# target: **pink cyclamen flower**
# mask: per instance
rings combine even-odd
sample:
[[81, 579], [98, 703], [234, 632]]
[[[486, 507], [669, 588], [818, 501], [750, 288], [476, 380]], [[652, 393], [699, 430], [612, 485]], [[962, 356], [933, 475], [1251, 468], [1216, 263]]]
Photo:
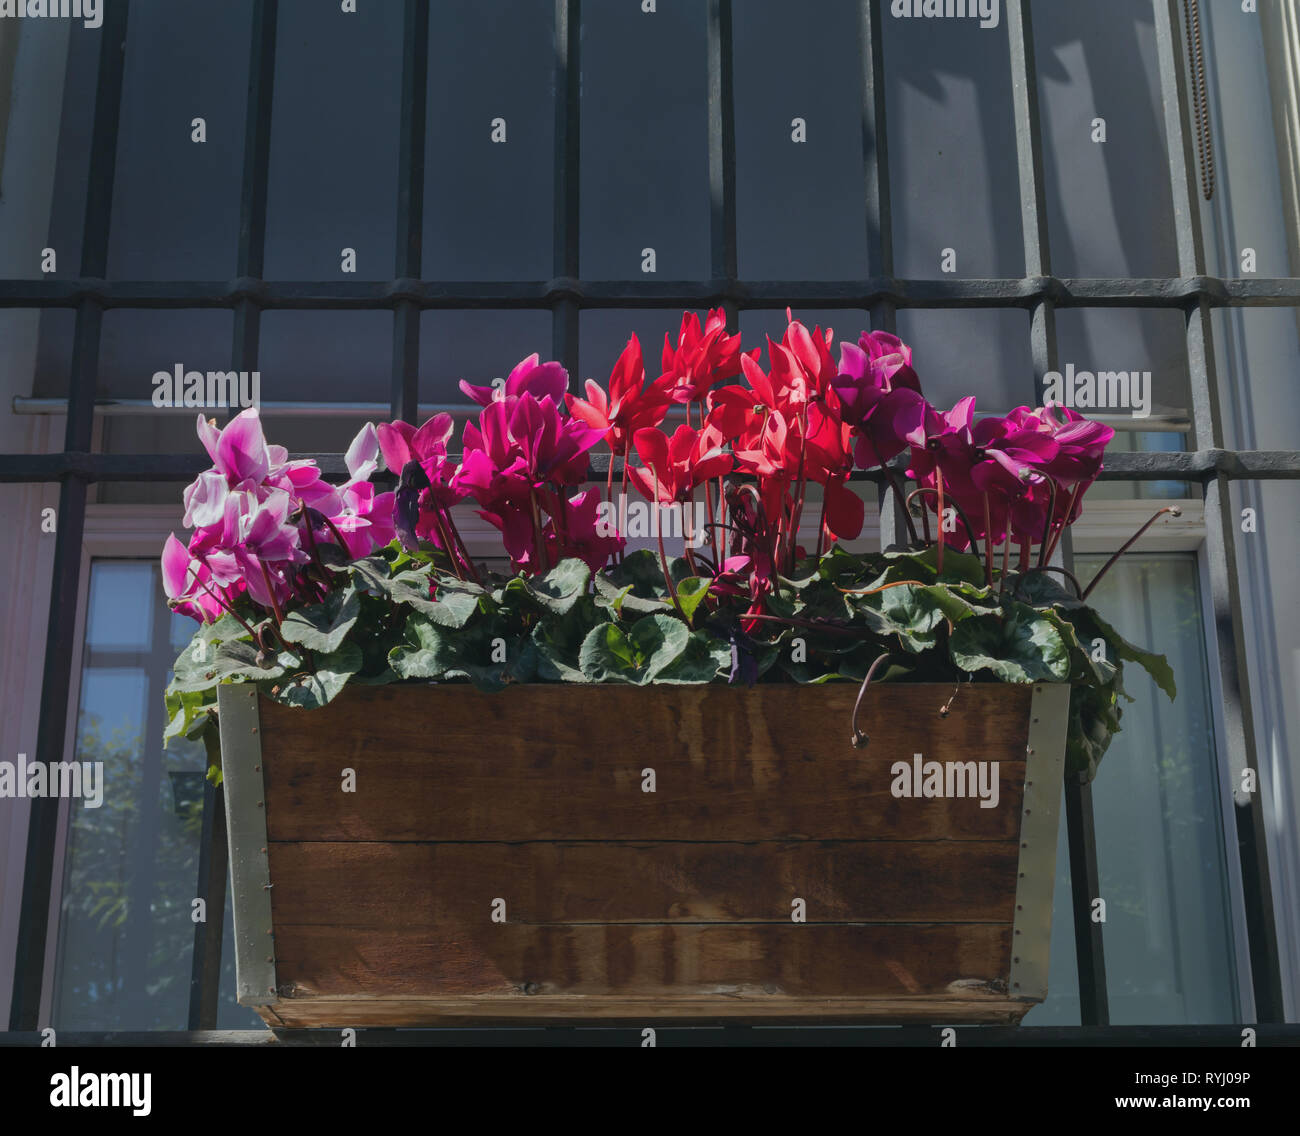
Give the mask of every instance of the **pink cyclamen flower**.
[[199, 560], [171, 533], [166, 541], [161, 560], [161, 573], [164, 590], [169, 599], [172, 610], [207, 623], [214, 622], [225, 610], [215, 594], [211, 570]]

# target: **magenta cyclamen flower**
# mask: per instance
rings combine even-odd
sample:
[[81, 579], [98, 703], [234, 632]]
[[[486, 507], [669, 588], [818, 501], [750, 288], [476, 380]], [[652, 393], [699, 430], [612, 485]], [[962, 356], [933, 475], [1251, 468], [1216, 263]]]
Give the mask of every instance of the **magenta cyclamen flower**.
[[[839, 372], [830, 382], [839, 399], [841, 420], [853, 428], [857, 438], [854, 457], [860, 468], [871, 468], [888, 461], [908, 447], [907, 435], [921, 426], [928, 405], [920, 393], [919, 381], [910, 365], [910, 350], [894, 337], [878, 333], [863, 334], [857, 345], [842, 342]], [[898, 345], [902, 350], [885, 354], [886, 340]]]
[[[1079, 483], [1090, 484], [1100, 472], [1105, 448], [1114, 437], [1114, 429], [1103, 424], [1087, 420], [1068, 407], [1050, 403], [1046, 406], [1034, 409], [1019, 407], [1008, 414], [1008, 420], [1020, 429], [1036, 432], [1049, 438], [1056, 444], [1056, 453], [1050, 460], [1040, 463], [1040, 469], [1063, 485], [1072, 486]], [[1065, 417], [1063, 422], [1055, 416], [1059, 411]]]
[[536, 399], [550, 398], [555, 404], [561, 404], [568, 388], [568, 373], [559, 362], [539, 363], [540, 356], [534, 353], [515, 366], [501, 388], [490, 386], [474, 386], [463, 380], [459, 384], [460, 389], [475, 402], [484, 407], [495, 401], [507, 401], [524, 394], [532, 394]]
[[528, 501], [533, 491], [548, 482], [576, 485], [586, 478], [586, 454], [608, 431], [594, 429], [579, 420], [562, 418], [558, 404], [548, 396], [538, 399], [528, 392], [510, 399], [489, 403], [480, 414], [478, 424], [467, 423], [463, 433], [464, 457], [456, 481], [458, 488], [473, 495], [486, 509], [495, 510], [504, 500], [519, 505]]

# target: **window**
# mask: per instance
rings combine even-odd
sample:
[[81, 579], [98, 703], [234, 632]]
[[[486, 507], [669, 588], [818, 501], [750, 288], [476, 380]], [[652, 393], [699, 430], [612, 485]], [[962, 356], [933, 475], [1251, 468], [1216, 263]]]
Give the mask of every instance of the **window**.
[[[1160, 502], [1181, 502], [1184, 514], [1125, 555], [1103, 593], [1121, 631], [1171, 654], [1183, 692], [1173, 706], [1142, 690], [1094, 786], [1066, 788], [1049, 999], [1026, 1024], [1184, 1024], [1295, 1020], [1300, 969], [1299, 624], [1283, 594], [1300, 551], [1296, 401], [1286, 386], [1299, 360], [1296, 159], [1284, 143], [1296, 112], [1279, 94], [1300, 55], [1286, 33], [1227, 0], [1200, 3], [1203, 68], [1189, 68], [1182, 6], [1170, 0], [1005, 1], [998, 21], [896, 18], [885, 0], [821, 0], [814, 15], [778, 0], [659, 0], [654, 12], [612, 0], [392, 2], [348, 12], [329, 0], [108, 0], [102, 29], [56, 19], [0, 31], [0, 78], [12, 69], [12, 95], [0, 107], [0, 374], [15, 411], [0, 413], [0, 480], [17, 538], [0, 563], [20, 644], [6, 666], [5, 754], [98, 755], [132, 790], [101, 816], [0, 800], [0, 842], [9, 850], [0, 893], [0, 1001], [15, 1028], [67, 1022], [86, 1029], [229, 1028], [249, 1020], [220, 993], [230, 968], [195, 958], [190, 906], [218, 797], [202, 787], [200, 755], [154, 743], [174, 633], [150, 566], [168, 530], [179, 527], [178, 490], [200, 467], [190, 416], [153, 408], [151, 375], [174, 368], [257, 370], [275, 437], [295, 453], [325, 444], [328, 473], [360, 422], [459, 404], [458, 379], [487, 383], [534, 349], [566, 363], [573, 378], [603, 377], [632, 330], [652, 356], [683, 310], [722, 305], [746, 337], [780, 333], [786, 307], [851, 339], [863, 327], [894, 328], [913, 345], [929, 396], [940, 403], [973, 388], [984, 411], [1042, 401], [1049, 371], [1113, 370], [1146, 377], [1130, 404], [1096, 412], [1120, 431], [1066, 562], [1091, 575]], [[1201, 197], [1209, 156], [1198, 144], [1191, 99], [1205, 75], [1216, 193]], [[869, 541], [892, 537], [866, 485]], [[191, 982], [207, 993], [198, 1019], [191, 1008]], [[1108, 899], [1104, 925], [1090, 918], [1097, 896]]]

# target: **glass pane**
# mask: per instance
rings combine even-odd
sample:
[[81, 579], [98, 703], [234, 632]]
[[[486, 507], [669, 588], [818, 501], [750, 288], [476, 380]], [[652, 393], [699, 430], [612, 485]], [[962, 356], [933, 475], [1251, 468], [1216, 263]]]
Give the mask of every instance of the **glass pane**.
[[[212, 4], [204, 0], [137, 0], [131, 4], [111, 222], [109, 276], [128, 279], [226, 279], [235, 274], [237, 250], [252, 9], [249, 0]], [[204, 140], [194, 140], [199, 129]]]
[[151, 594], [152, 568], [147, 563], [104, 562], [97, 565], [92, 573], [87, 617], [86, 646], [90, 651], [121, 651], [148, 652], [152, 637], [152, 609], [156, 598]]
[[429, 279], [454, 280], [548, 279], [553, 275], [554, 105], [553, 5], [502, 0], [442, 0], [430, 12], [428, 129], [426, 147], [424, 236], [424, 276]]
[[280, 311], [266, 312], [262, 320], [259, 356], [262, 398], [268, 401], [375, 401], [388, 404], [391, 394], [392, 313], [381, 311]]
[[[155, 563], [98, 560], [93, 563], [74, 758], [99, 772], [84, 781], [82, 798], [70, 800], [70, 825], [64, 872], [54, 999], [54, 1026], [65, 1029], [118, 1030], [183, 1029], [187, 1026], [194, 930], [191, 914], [197, 886], [206, 758], [201, 743], [174, 741], [164, 750], [162, 690], [169, 679], [177, 641], [186, 641], [194, 623], [167, 611]], [[229, 976], [223, 989], [223, 1025], [250, 1027], [256, 1020], [250, 1012], [234, 1004]], [[99, 801], [85, 786], [100, 786]]]
[[736, 134], [736, 195], [739, 273], [742, 279], [838, 280], [863, 278], [868, 275], [862, 128], [861, 14], [857, 0], [833, 0], [817, 5], [815, 14], [778, 0], [751, 0], [735, 6], [733, 39]]
[[[1116, 1024], [1205, 1023], [1238, 1021], [1236, 966], [1232, 947], [1219, 768], [1217, 764], [1210, 684], [1205, 657], [1201, 600], [1195, 558], [1189, 555], [1128, 555], [1099, 584], [1089, 599], [1129, 640], [1166, 655], [1175, 673], [1180, 696], [1172, 704], [1139, 667], [1125, 667], [1125, 686], [1135, 701], [1124, 706], [1123, 732], [1114, 739], [1094, 785], [1097, 846], [1102, 895], [1108, 901], [1105, 933], [1111, 1020]], [[1078, 568], [1087, 579], [1105, 563], [1101, 557], [1079, 557]]]
[[[205, 373], [205, 399], [207, 372], [228, 372], [232, 360], [234, 319], [232, 312], [220, 310], [153, 310], [113, 309], [104, 314], [96, 395], [100, 398], [143, 400], [151, 404], [157, 389], [184, 400], [184, 387], [177, 392], [174, 377], [179, 365], [182, 375], [196, 371]], [[154, 385], [153, 378], [158, 372], [166, 372], [174, 379], [166, 385]], [[193, 421], [194, 413], [184, 414], [178, 410], [158, 410], [157, 416], [176, 414]], [[51, 347], [71, 354], [71, 339]]]
[[[707, 279], [710, 274], [710, 204], [708, 175], [706, 5], [660, 3], [654, 13], [643, 12], [639, 4], [585, 4], [582, 11], [581, 275], [586, 279], [651, 280]], [[654, 273], [642, 268], [649, 265], [646, 249], [654, 251]]]
[[912, 278], [1023, 276], [1024, 262], [1006, 21], [984, 28], [979, 18], [890, 18], [883, 19], [887, 125], [896, 276]]
[[1041, 114], [1043, 163], [1053, 272], [1062, 277], [1177, 276], [1177, 257], [1152, 6], [1123, 0], [1093, 0], [1085, 5], [1038, 0], [1032, 6]]
[[[1188, 449], [1191, 399], [1184, 319], [1179, 312], [1141, 309], [1066, 309], [1057, 312], [1059, 396], [1085, 416], [1100, 418], [1117, 430], [1110, 451], [1176, 452]], [[1100, 482], [1091, 490], [1096, 499], [1186, 497], [1192, 495], [1183, 481]], [[1041, 401], [1053, 389], [1046, 384], [1039, 393]]]
[[[427, 311], [421, 314], [420, 399], [422, 404], [450, 405], [462, 409], [466, 415], [479, 409], [459, 390], [458, 383], [463, 379], [475, 385], [489, 385], [495, 377], [505, 378], [519, 361], [537, 352], [544, 361], [552, 358], [552, 318], [549, 312], [468, 310], [464, 311]], [[571, 378], [571, 389], [577, 389]]]
[[[358, 4], [356, 12], [344, 12], [341, 5], [304, 0], [282, 0], [279, 10], [269, 178], [265, 269], [267, 278], [303, 280], [371, 280], [391, 278], [395, 264], [397, 179], [402, 61], [403, 4]], [[355, 274], [344, 273], [344, 249], [355, 253]]]
[[945, 411], [964, 396], [975, 395], [977, 412], [1005, 412], [1019, 405], [1036, 405], [1028, 313], [1016, 310], [928, 310], [908, 309], [897, 312], [897, 334], [912, 347], [914, 366], [920, 378], [924, 394], [935, 407]]
[[[54, 181], [47, 191], [51, 193], [48, 230], [37, 229], [27, 238], [29, 269], [23, 274], [41, 278], [41, 248], [47, 246], [56, 250], [58, 272], [51, 275], [73, 278], [80, 274], [95, 95], [95, 83], [102, 35], [99, 30], [85, 28], [82, 20], [36, 20], [22, 26], [25, 42], [39, 42], [52, 53], [62, 44], [61, 59], [56, 53], [50, 61], [49, 99], [54, 107], [62, 102], [62, 113], [58, 123], [58, 150]], [[4, 194], [9, 197], [12, 163], [6, 162]]]

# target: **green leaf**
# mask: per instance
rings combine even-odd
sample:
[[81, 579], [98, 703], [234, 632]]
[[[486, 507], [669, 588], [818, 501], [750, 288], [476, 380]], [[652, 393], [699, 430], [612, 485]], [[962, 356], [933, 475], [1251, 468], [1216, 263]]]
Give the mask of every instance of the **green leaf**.
[[440, 580], [432, 602], [412, 605], [416, 606], [438, 625], [454, 629], [463, 628], [479, 607], [479, 603], [484, 594], [484, 590], [471, 583], [457, 580], [453, 583]]
[[607, 620], [606, 610], [599, 605], [594, 597], [584, 596], [562, 616], [547, 613], [534, 625], [529, 640], [537, 652], [536, 664], [537, 676], [544, 681], [587, 681], [580, 668], [580, 653], [584, 640], [593, 627]]
[[[598, 624], [584, 639], [579, 657], [581, 669], [588, 682], [626, 682], [643, 684], [656, 681], [659, 675], [683, 657], [689, 645], [690, 631], [680, 619], [673, 615], [658, 614], [637, 620], [628, 633], [614, 623]], [[691, 674], [692, 666], [684, 661], [682, 674]], [[730, 665], [730, 651], [728, 647], [727, 660]]]
[[527, 577], [524, 582], [528, 592], [540, 605], [554, 613], [562, 615], [568, 612], [579, 598], [587, 594], [591, 576], [590, 567], [583, 561], [576, 558], [567, 558], [541, 576]]
[[939, 575], [939, 545], [932, 545], [927, 549], [917, 552], [885, 552], [884, 557], [889, 566], [885, 571], [886, 579], [879, 582], [886, 585], [895, 580], [919, 580], [929, 584], [933, 580], [961, 581], [981, 588], [984, 584], [984, 561], [970, 552], [959, 552], [955, 549], [944, 548], [944, 575]]
[[429, 575], [427, 569], [411, 569], [392, 574], [387, 560], [382, 556], [372, 556], [349, 563], [346, 567], [352, 574], [355, 584], [360, 591], [373, 596], [384, 597], [397, 604], [404, 604], [429, 613], [435, 604], [428, 595]]
[[1014, 587], [1016, 598], [1036, 607], [1051, 606], [1060, 609], [1074, 609], [1084, 606], [1072, 590], [1067, 589], [1062, 582], [1052, 575], [1042, 571], [1031, 571], [1017, 577]]
[[499, 621], [481, 620], [472, 627], [458, 630], [442, 627], [421, 613], [414, 613], [408, 619], [403, 643], [389, 652], [389, 662], [398, 678], [448, 680], [467, 677], [481, 690], [499, 690], [505, 685], [515, 666], [519, 665], [524, 645], [518, 635], [510, 635]]
[[620, 563], [605, 570], [603, 575], [617, 587], [621, 588], [629, 584], [633, 586], [633, 594], [641, 598], [651, 600], [665, 597], [667, 589], [658, 555], [649, 549], [642, 549], [628, 554]]
[[1057, 681], [1069, 677], [1070, 661], [1065, 641], [1049, 619], [1025, 604], [1009, 603], [1002, 617], [994, 613], [975, 615], [960, 622], [953, 631], [950, 644], [952, 658], [961, 668], [972, 672], [987, 668], [1004, 681], [1013, 682]]
[[663, 614], [647, 617], [634, 624], [628, 636], [639, 666], [644, 668], [642, 682], [654, 682], [658, 675], [682, 656], [686, 650], [690, 639], [690, 630], [677, 616]]
[[360, 596], [350, 583], [344, 589], [330, 593], [323, 602], [288, 613], [281, 624], [281, 634], [287, 642], [301, 645], [311, 651], [328, 653], [337, 651], [356, 622], [360, 611]]
[[1172, 669], [1165, 657], [1139, 648], [1120, 635], [1110, 623], [1105, 620], [1092, 608], [1088, 608], [1086, 614], [1121, 659], [1139, 664], [1144, 668], [1160, 688], [1173, 701], [1176, 697], [1176, 682]]
[[561, 631], [553, 624], [542, 622], [535, 626], [530, 637], [530, 642], [536, 653], [536, 676], [543, 681], [586, 682], [588, 678], [577, 664], [582, 643], [572, 646], [563, 641]]
[[209, 709], [216, 709], [215, 684], [210, 688], [195, 690], [180, 690], [171, 685], [163, 692], [168, 718], [168, 724], [164, 732], [164, 748], [171, 738], [180, 737], [195, 740], [200, 736], [210, 718]]
[[648, 600], [635, 595], [633, 591], [634, 585], [628, 583], [620, 588], [599, 572], [594, 578], [597, 605], [608, 611], [617, 619], [625, 615], [630, 617], [661, 612], [664, 608], [665, 600]]
[[874, 594], [850, 596], [850, 605], [855, 614], [855, 620], [866, 623], [871, 630], [882, 636], [896, 635], [900, 644], [908, 651], [915, 654], [934, 648], [938, 641], [938, 630], [946, 621], [957, 623], [973, 615], [976, 610], [969, 600], [955, 593], [951, 586], [943, 584], [925, 585], [898, 583]]
[[693, 621], [695, 612], [708, 594], [711, 583], [710, 579], [704, 577], [690, 576], [675, 584], [678, 602], [688, 621]]
[[439, 679], [454, 661], [454, 653], [450, 644], [450, 633], [421, 614], [415, 612], [407, 619], [403, 644], [389, 651], [389, 664], [400, 679]]
[[361, 669], [362, 653], [355, 644], [346, 643], [336, 651], [316, 657], [314, 671], [296, 675], [276, 685], [270, 696], [282, 704], [312, 709], [325, 705], [338, 696], [353, 675]]
[[627, 636], [620, 627], [613, 623], [605, 623], [595, 626], [583, 641], [579, 656], [580, 668], [583, 675], [590, 682], [638, 682], [635, 653]]
[[1071, 675], [1093, 687], [1109, 687], [1118, 682], [1119, 665], [1108, 660], [1103, 661], [1095, 659], [1089, 645], [1083, 644], [1078, 637], [1075, 625], [1054, 608], [1042, 609], [1041, 614], [1055, 626], [1065, 642], [1072, 662]]
[[677, 657], [658, 671], [653, 681], [659, 683], [696, 684], [709, 682], [729, 676], [731, 665], [731, 651], [729, 643], [716, 639], [701, 630], [689, 634], [685, 647]]
[[199, 657], [207, 661], [197, 662], [193, 648], [187, 648], [176, 661], [172, 689], [182, 693], [209, 689], [223, 681], [257, 681], [276, 678], [283, 674], [288, 666], [296, 665], [296, 659], [282, 652], [276, 657], [265, 655], [252, 643], [243, 639], [219, 644], [214, 650], [210, 648], [200, 653]]
[[881, 612], [900, 628], [900, 639], [904, 647], [913, 652], [932, 647], [937, 643], [937, 629], [949, 619], [956, 621], [971, 615], [971, 606], [941, 586], [919, 586], [908, 584], [902, 584], [879, 593]]

